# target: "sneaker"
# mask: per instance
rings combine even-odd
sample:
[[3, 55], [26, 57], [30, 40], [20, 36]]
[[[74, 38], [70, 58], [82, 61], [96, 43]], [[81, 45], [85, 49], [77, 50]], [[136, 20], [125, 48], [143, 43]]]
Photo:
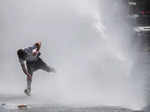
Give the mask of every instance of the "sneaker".
[[30, 89], [25, 89], [24, 92], [27, 96], [30, 96]]

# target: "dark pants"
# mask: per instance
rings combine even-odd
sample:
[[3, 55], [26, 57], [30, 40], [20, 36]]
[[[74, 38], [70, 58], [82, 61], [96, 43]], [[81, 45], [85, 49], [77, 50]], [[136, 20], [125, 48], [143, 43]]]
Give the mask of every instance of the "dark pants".
[[[34, 72], [40, 69], [45, 71], [50, 72], [51, 70], [51, 69], [41, 58], [37, 58], [39, 59], [35, 61], [27, 61], [26, 63], [28, 71], [30, 75], [33, 75], [33, 71]], [[27, 90], [28, 88], [31, 92], [31, 88], [32, 78], [31, 80], [27, 78]]]

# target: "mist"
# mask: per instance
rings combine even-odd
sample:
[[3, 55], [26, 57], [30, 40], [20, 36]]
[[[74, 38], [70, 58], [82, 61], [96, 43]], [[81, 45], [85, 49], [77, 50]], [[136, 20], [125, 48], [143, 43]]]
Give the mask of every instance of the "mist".
[[[107, 0], [65, 0], [61, 1], [57, 0], [28, 0], [24, 1], [16, 0], [11, 1], [9, 0], [0, 1], [0, 13], [1, 17], [0, 22], [0, 37], [1, 43], [0, 48], [1, 52], [0, 75], [1, 75], [0, 82], [0, 95], [11, 98], [17, 98], [11, 101], [14, 102], [51, 103], [58, 103], [63, 105], [78, 106], [95, 106], [104, 105], [121, 106], [135, 109], [140, 108], [146, 105], [145, 99], [143, 91], [144, 85], [144, 81], [136, 82], [133, 78], [133, 70], [136, 70], [135, 53], [137, 52], [133, 47], [132, 38], [133, 34], [126, 18], [126, 10], [123, 4], [120, 0], [115, 0], [111, 1]], [[56, 69], [56, 74], [52, 73], [47, 73], [43, 71], [34, 72], [32, 88], [32, 97], [25, 97], [23, 92], [26, 86], [25, 76], [21, 70], [16, 53], [17, 49], [27, 47], [34, 44], [37, 40], [42, 42], [41, 55], [42, 59], [49, 65]], [[137, 76], [136, 79], [141, 78]]]

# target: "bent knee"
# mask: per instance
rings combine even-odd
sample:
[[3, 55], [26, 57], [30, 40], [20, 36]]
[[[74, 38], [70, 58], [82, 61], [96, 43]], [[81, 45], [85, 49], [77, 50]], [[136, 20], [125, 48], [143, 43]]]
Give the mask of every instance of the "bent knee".
[[49, 66], [46, 71], [49, 72], [51, 72], [51, 70]]

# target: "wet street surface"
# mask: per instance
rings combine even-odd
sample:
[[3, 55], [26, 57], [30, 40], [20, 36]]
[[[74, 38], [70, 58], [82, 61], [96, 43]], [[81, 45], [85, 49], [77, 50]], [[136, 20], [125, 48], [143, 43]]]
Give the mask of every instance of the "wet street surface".
[[129, 109], [118, 107], [110, 107], [112, 106], [108, 107], [110, 106], [106, 107], [108, 106], [98, 107], [89, 107], [85, 108], [87, 107], [81, 108], [75, 108], [60, 106], [47, 106], [49, 105], [45, 106], [37, 106], [33, 105], [35, 106], [31, 106], [27, 108], [15, 109], [6, 109], [5, 107], [1, 106], [0, 108], [0, 112], [145, 112], [143, 111], [134, 111]]

